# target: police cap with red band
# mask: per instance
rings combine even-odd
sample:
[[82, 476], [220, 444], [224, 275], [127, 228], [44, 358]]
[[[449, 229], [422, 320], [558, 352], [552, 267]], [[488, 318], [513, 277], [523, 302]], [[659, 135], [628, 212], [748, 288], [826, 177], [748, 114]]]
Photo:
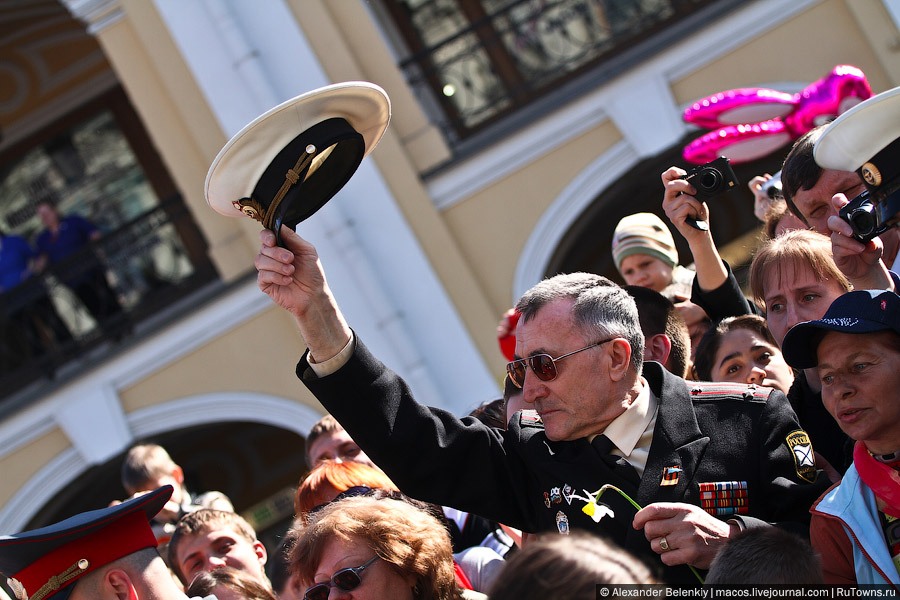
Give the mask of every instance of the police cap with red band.
[[[0, 537], [0, 573], [19, 582], [31, 600], [66, 600], [78, 580], [88, 574], [123, 557], [144, 549], [157, 547], [157, 541], [149, 522], [161, 510], [173, 492], [172, 486], [164, 486], [156, 490], [112, 507], [81, 513], [58, 523], [39, 529]], [[13, 588], [17, 587], [16, 582], [11, 582]]]

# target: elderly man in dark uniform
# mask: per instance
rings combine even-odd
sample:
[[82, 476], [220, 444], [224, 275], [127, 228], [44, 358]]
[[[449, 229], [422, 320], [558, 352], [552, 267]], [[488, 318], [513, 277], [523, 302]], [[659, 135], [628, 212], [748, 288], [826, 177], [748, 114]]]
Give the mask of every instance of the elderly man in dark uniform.
[[[170, 485], [156, 490], [112, 507], [80, 514], [45, 528], [0, 537], [0, 572], [9, 578], [17, 599], [44, 600], [118, 600], [125, 599], [150, 600], [154, 599], [187, 600], [187, 596], [177, 584], [157, 551], [157, 540], [149, 522], [165, 505], [174, 490]], [[204, 600], [216, 600], [211, 596]]]
[[516, 355], [507, 373], [522, 388], [524, 403], [535, 410], [521, 411], [505, 431], [417, 404], [403, 381], [373, 356], [350, 329], [330, 291], [315, 248], [292, 230], [332, 197], [379, 140], [388, 123], [391, 108], [385, 92], [372, 84], [350, 81], [307, 93], [270, 110], [235, 135], [215, 158], [206, 180], [206, 197], [213, 209], [226, 216], [250, 216], [264, 224], [257, 260], [258, 286], [296, 319], [308, 349], [296, 373], [373, 461], [410, 496], [477, 514], [529, 532], [587, 530], [605, 534], [629, 550], [667, 565], [664, 576], [669, 581], [698, 582], [686, 567], [707, 568], [716, 552], [738, 529], [782, 521], [807, 524], [809, 506], [826, 486], [818, 483], [811, 445], [782, 392], [729, 384], [689, 384], [654, 363], [643, 364], [644, 339], [633, 298], [606, 278], [585, 274], [558, 276], [536, 285], [518, 304]]
[[[738, 530], [778, 521], [806, 524], [808, 508], [828, 482], [815, 470], [811, 445], [782, 392], [750, 386], [685, 382], [654, 363], [642, 364], [643, 339], [633, 298], [606, 278], [582, 273], [558, 276], [537, 284], [518, 302], [517, 359], [508, 365], [509, 376], [523, 388], [525, 402], [536, 410], [519, 413], [506, 432], [417, 404], [403, 381], [375, 358], [349, 328], [331, 294], [314, 247], [285, 227], [278, 247], [272, 231], [263, 230], [257, 263], [259, 287], [295, 317], [309, 350], [297, 366], [298, 376], [361, 446], [405, 492], [420, 499], [458, 507], [531, 532], [551, 530], [566, 533], [574, 527], [604, 533], [639, 556], [660, 555], [668, 581], [697, 582], [681, 564], [707, 569], [717, 550]], [[595, 491], [611, 483], [644, 508], [637, 510], [616, 491], [607, 491], [600, 499], [615, 515], [597, 522], [582, 509], [596, 501]]]

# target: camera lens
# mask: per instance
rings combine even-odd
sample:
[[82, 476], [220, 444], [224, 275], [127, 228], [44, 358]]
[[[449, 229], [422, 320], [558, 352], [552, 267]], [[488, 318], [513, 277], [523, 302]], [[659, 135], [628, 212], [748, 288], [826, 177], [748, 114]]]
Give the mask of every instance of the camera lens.
[[851, 225], [856, 235], [863, 238], [871, 238], [877, 227], [876, 219], [871, 204], [854, 210], [848, 215], [847, 220]]
[[714, 192], [719, 188], [723, 180], [722, 175], [718, 170], [711, 168], [703, 169], [698, 178], [698, 186], [707, 192]]

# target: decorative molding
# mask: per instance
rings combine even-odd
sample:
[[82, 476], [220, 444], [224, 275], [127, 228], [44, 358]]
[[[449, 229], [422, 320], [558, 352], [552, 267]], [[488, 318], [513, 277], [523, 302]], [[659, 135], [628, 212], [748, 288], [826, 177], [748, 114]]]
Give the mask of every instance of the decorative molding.
[[39, 509], [53, 499], [55, 495], [89, 467], [75, 448], [69, 448], [52, 459], [19, 489], [0, 511], [0, 532], [6, 534], [22, 531]]
[[[304, 437], [324, 413], [293, 400], [258, 393], [225, 392], [187, 397], [133, 412], [127, 415], [127, 424], [131, 433], [127, 440], [120, 435], [115, 443], [106, 443], [103, 449], [108, 450], [113, 445], [117, 446], [107, 459], [125, 450], [134, 440], [152, 436], [156, 434], [209, 423], [240, 421], [256, 422], [292, 431]], [[39, 509], [92, 465], [85, 457], [84, 449], [73, 447], [61, 452], [30, 478], [0, 510], [0, 533], [20, 532], [33, 517]], [[91, 401], [102, 403], [110, 401], [108, 397]], [[98, 416], [94, 407], [91, 411], [92, 419]], [[98, 435], [93, 428], [89, 434]]]
[[57, 424], [52, 415], [45, 412], [23, 411], [16, 414], [14, 418], [3, 422], [0, 426], [0, 459], [14, 452], [49, 433], [56, 428]]
[[119, 0], [60, 0], [74, 17], [86, 24], [88, 33], [96, 36], [99, 32], [124, 18], [125, 14]]
[[196, 395], [134, 411], [128, 415], [128, 422], [135, 439], [140, 439], [161, 433], [202, 424], [231, 421], [248, 421], [266, 424], [292, 431], [305, 437], [309, 430], [323, 415], [310, 407], [299, 402], [265, 394], [237, 392], [224, 392]]
[[594, 200], [599, 193], [622, 176], [639, 158], [630, 144], [625, 141], [621, 141], [577, 175], [555, 200], [537, 224], [524, 247], [517, 265], [513, 283], [513, 303], [528, 289], [543, 278], [552, 253], [571, 225]]
[[116, 391], [109, 385], [89, 379], [59, 402], [53, 413], [54, 418], [87, 464], [102, 464], [120, 452], [132, 439], [124, 413]]

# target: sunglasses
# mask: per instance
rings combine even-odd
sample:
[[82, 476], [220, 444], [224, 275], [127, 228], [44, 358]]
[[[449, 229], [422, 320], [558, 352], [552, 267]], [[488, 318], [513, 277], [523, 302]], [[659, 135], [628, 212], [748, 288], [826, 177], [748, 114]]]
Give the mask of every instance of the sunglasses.
[[357, 486], [353, 486], [340, 493], [331, 500], [322, 504], [317, 505], [308, 511], [307, 516], [312, 516], [331, 504], [347, 498], [363, 496], [374, 497], [378, 499], [383, 499], [385, 498], [406, 501], [409, 499], [400, 492], [396, 491], [370, 487], [368, 486], [361, 485]]
[[304, 600], [327, 600], [330, 594], [331, 587], [335, 587], [343, 591], [353, 591], [361, 585], [361, 574], [372, 564], [379, 558], [377, 555], [359, 567], [346, 568], [339, 570], [331, 577], [329, 582], [322, 582], [308, 588], [304, 596]]
[[558, 374], [557, 362], [565, 358], [586, 350], [605, 344], [619, 338], [613, 337], [587, 346], [555, 358], [547, 354], [538, 354], [507, 363], [507, 374], [514, 385], [519, 388], [523, 387], [528, 366], [541, 381], [551, 381], [557, 378]]

